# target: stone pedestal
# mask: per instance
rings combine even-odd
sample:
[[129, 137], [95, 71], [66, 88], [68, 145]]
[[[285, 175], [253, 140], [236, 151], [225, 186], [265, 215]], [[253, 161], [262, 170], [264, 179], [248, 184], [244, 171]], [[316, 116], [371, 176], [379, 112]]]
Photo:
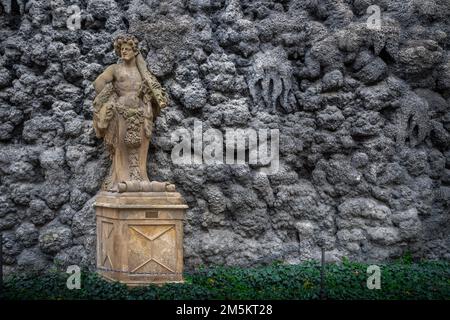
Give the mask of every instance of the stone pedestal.
[[97, 269], [102, 276], [110, 280], [119, 281], [131, 286], [144, 285], [152, 283], [183, 282], [183, 222], [185, 211], [188, 207], [180, 194], [176, 192], [128, 192], [122, 193], [100, 192], [96, 199], [97, 243]]

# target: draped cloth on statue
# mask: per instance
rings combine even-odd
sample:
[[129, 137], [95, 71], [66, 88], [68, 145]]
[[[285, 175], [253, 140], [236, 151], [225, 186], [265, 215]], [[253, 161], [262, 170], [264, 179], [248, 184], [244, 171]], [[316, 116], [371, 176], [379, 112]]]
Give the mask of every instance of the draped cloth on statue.
[[148, 71], [141, 55], [139, 54], [136, 61], [142, 80], [141, 86], [137, 92], [131, 95], [119, 96], [113, 82], [106, 85], [93, 102], [94, 110], [93, 124], [97, 137], [103, 138], [112, 160], [112, 164], [103, 184], [102, 190], [109, 191], [148, 191], [162, 188], [168, 183], [149, 182], [147, 171], [147, 155], [153, 127], [153, 120], [166, 105], [167, 99], [165, 92], [154, 76]]

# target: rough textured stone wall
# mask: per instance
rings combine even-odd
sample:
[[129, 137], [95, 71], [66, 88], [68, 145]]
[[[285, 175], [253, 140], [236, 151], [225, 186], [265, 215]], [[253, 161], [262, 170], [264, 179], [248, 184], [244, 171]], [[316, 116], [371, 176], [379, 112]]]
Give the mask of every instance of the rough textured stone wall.
[[[148, 168], [152, 179], [173, 181], [189, 204], [185, 227], [185, 263], [189, 267], [201, 264], [253, 265], [278, 260], [294, 263], [319, 256], [319, 244], [325, 245], [329, 259], [388, 260], [409, 252], [418, 257], [450, 259], [450, 2], [446, 0], [280, 0], [220, 0], [114, 0], [46, 1], [0, 0], [0, 228], [4, 238], [3, 252], [7, 272], [19, 268], [45, 269], [52, 265], [80, 264], [93, 266], [95, 257], [95, 226], [93, 202], [109, 163], [102, 141], [95, 138], [92, 126], [93, 79], [108, 65], [117, 61], [112, 45], [114, 36], [129, 31], [141, 40], [149, 67], [168, 90], [171, 104], [157, 119], [149, 157]], [[181, 126], [192, 131], [194, 120], [203, 121], [203, 129], [247, 128], [280, 130], [280, 168], [277, 174], [264, 175], [256, 165], [175, 165], [171, 160], [171, 132]], [[366, 8], [375, 3], [383, 10], [381, 30], [368, 29]], [[74, 4], [81, 8], [81, 29], [73, 31], [66, 28], [67, 7]]]

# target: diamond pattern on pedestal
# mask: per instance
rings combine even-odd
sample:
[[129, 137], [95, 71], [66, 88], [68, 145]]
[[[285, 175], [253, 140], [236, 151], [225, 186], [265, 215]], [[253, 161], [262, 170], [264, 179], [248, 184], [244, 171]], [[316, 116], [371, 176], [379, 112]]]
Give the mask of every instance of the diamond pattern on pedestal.
[[113, 232], [114, 228], [114, 224], [109, 222], [103, 221], [101, 227], [102, 236], [103, 242], [102, 240], [101, 255], [101, 266], [106, 268], [113, 269], [114, 267], [111, 258], [113, 247], [112, 249], [113, 242], [110, 238]]
[[129, 225], [129, 236], [128, 261], [129, 271], [133, 273], [176, 273], [176, 234], [175, 225]]

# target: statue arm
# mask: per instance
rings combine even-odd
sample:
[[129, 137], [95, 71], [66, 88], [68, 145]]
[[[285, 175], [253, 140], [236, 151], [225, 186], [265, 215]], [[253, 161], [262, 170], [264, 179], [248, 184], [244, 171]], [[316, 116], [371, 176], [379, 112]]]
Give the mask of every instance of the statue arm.
[[114, 78], [114, 75], [115, 65], [111, 65], [99, 76], [97, 78], [94, 82], [94, 87], [97, 94], [98, 94], [102, 91], [106, 84], [112, 82]]
[[98, 137], [104, 137], [107, 131], [110, 121], [114, 117], [113, 106], [115, 94], [114, 88], [112, 82], [114, 79], [115, 65], [111, 65], [95, 80], [93, 84], [96, 92], [96, 96], [93, 102], [94, 112], [93, 120], [94, 128]]
[[167, 106], [167, 95], [164, 89], [153, 74], [148, 70], [145, 61], [140, 53], [136, 56], [136, 63], [139, 71], [143, 79], [146, 89], [145, 91], [149, 91], [145, 94], [149, 94], [154, 103], [152, 103], [154, 117], [158, 116], [161, 109]]

